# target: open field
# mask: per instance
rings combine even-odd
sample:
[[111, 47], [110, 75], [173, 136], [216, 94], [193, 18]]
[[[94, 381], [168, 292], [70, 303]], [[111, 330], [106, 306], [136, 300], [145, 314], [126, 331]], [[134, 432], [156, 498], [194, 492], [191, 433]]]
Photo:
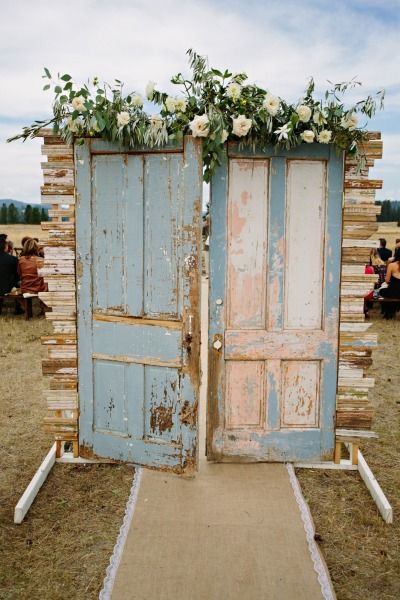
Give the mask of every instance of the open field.
[[22, 525], [13, 525], [14, 506], [30, 481], [53, 442], [50, 436], [41, 432], [41, 422], [44, 415], [44, 403], [41, 396], [41, 351], [40, 336], [51, 333], [50, 323], [38, 317], [27, 322], [22, 318], [5, 314], [0, 317], [1, 346], [0, 351], [0, 546], [0, 599], [5, 600], [59, 600], [70, 599], [89, 600], [97, 598], [122, 520], [133, 477], [133, 467], [109, 465], [56, 465], [31, 508]]
[[400, 385], [400, 372], [397, 364], [400, 334], [400, 315], [393, 321], [383, 321], [378, 308], [370, 312], [373, 325], [369, 331], [379, 333], [379, 347], [374, 353], [374, 363], [368, 374], [376, 379], [375, 389], [371, 390], [371, 398], [376, 411], [372, 429], [380, 435], [378, 440], [362, 443], [360, 448], [393, 508], [394, 514], [394, 525], [388, 525], [383, 521], [369, 493], [357, 472], [345, 472], [298, 470], [297, 474], [313, 516], [320, 546], [330, 571], [338, 600], [397, 600], [400, 596]]
[[41, 226], [39, 225], [15, 224], [13, 225], [6, 224], [8, 225], [0, 225], [0, 233], [7, 233], [9, 239], [14, 242], [15, 247], [20, 247], [21, 240], [24, 236], [28, 236], [32, 237], [37, 238], [41, 240], [47, 239], [48, 235], [48, 231], [42, 231]]
[[395, 244], [395, 239], [400, 237], [400, 227], [397, 227], [397, 222], [388, 222], [386, 223], [379, 223], [379, 230], [369, 239], [376, 241], [381, 237], [387, 239], [387, 247], [393, 251]]

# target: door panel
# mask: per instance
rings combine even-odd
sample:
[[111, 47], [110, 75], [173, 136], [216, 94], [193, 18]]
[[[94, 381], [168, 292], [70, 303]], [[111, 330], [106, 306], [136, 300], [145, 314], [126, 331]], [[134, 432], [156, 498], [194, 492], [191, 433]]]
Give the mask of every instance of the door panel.
[[80, 455], [117, 459], [155, 467], [189, 472], [195, 468], [197, 457], [197, 408], [199, 389], [199, 368], [200, 304], [199, 300], [202, 170], [201, 145], [188, 137], [183, 146], [161, 150], [126, 152], [110, 144], [87, 141], [76, 149], [77, 180], [78, 324], [80, 415]]
[[315, 145], [277, 153], [272, 148], [254, 152], [230, 144], [225, 161], [214, 178], [211, 192], [209, 373], [207, 450], [209, 458], [217, 460], [321, 460], [333, 454], [337, 372], [338, 318], [341, 242], [341, 205], [343, 174], [342, 160], [329, 147]]

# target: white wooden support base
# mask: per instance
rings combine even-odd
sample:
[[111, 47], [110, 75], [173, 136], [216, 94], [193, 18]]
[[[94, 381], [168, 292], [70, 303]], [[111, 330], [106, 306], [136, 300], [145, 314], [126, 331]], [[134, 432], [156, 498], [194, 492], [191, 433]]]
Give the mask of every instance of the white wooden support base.
[[346, 442], [345, 444], [350, 454], [351, 460], [342, 459], [337, 463], [333, 462], [309, 463], [294, 463], [295, 468], [323, 469], [340, 470], [358, 470], [361, 477], [375, 502], [380, 513], [385, 522], [389, 524], [393, 524], [393, 510], [391, 506], [358, 447], [356, 444]]
[[51, 470], [56, 460], [56, 444], [55, 442], [45, 458], [18, 502], [14, 511], [14, 524], [21, 524], [25, 516], [33, 502], [37, 494]]
[[105, 460], [91, 460], [78, 457], [74, 457], [73, 452], [64, 452], [64, 443], [61, 444], [61, 456], [57, 459], [57, 442], [55, 442], [48, 453], [15, 507], [14, 514], [14, 524], [21, 524], [29, 509], [55, 463], [78, 464], [91, 464], [113, 462]]
[[[386, 523], [391, 524], [393, 523], [393, 510], [390, 504], [362, 454], [360, 450], [358, 450], [358, 469], [359, 473], [375, 502], [382, 517]], [[349, 450], [350, 444], [346, 444]]]

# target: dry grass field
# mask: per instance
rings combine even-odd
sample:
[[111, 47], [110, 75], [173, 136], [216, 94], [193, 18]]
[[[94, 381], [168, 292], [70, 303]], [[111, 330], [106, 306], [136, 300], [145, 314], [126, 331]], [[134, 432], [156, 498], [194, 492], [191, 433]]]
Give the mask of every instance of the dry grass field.
[[313, 516], [320, 546], [330, 571], [338, 600], [398, 600], [400, 596], [400, 384], [400, 371], [397, 364], [400, 334], [400, 315], [393, 321], [383, 321], [378, 308], [370, 312], [373, 325], [370, 330], [379, 334], [379, 347], [374, 352], [374, 363], [369, 372], [370, 376], [376, 379], [375, 387], [371, 392], [371, 399], [376, 410], [373, 426], [380, 439], [363, 443], [360, 448], [393, 508], [394, 514], [394, 524], [388, 526], [382, 519], [369, 493], [357, 472], [343, 472], [298, 470], [297, 474]]
[[395, 245], [396, 238], [400, 238], [400, 227], [397, 227], [397, 223], [393, 222], [389, 222], [385, 223], [379, 223], [379, 228], [376, 234], [369, 239], [376, 241], [381, 237], [387, 239], [387, 247], [393, 250]]
[[16, 224], [14, 225], [0, 225], [0, 233], [7, 233], [9, 239], [13, 241], [15, 246], [18, 247], [21, 245], [21, 240], [24, 236], [28, 236], [36, 238], [43, 240], [47, 239], [47, 231], [42, 231], [41, 226], [37, 225]]
[[50, 322], [37, 317], [27, 322], [22, 317], [3, 314], [0, 319], [0, 499], [0, 599], [5, 600], [61, 600], [67, 599], [92, 600], [97, 599], [122, 520], [133, 477], [133, 467], [109, 465], [56, 465], [42, 488], [27, 517], [21, 525], [13, 525], [13, 508], [52, 444], [52, 437], [40, 431], [44, 411], [44, 403], [42, 399], [41, 354], [40, 337], [51, 332]]

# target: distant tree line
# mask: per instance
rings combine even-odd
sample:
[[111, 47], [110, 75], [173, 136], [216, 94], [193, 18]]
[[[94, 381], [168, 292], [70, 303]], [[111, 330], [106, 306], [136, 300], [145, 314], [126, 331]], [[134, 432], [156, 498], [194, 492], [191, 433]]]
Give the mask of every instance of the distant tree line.
[[24, 209], [18, 209], [12, 202], [8, 205], [3, 203], [0, 210], [0, 224], [39, 224], [43, 221], [48, 221], [49, 219], [47, 211], [45, 208], [38, 206], [32, 206], [28, 203]]
[[381, 206], [381, 214], [377, 216], [377, 222], [395, 222], [400, 223], [400, 201], [383, 200], [385, 201], [376, 201], [375, 204]]

